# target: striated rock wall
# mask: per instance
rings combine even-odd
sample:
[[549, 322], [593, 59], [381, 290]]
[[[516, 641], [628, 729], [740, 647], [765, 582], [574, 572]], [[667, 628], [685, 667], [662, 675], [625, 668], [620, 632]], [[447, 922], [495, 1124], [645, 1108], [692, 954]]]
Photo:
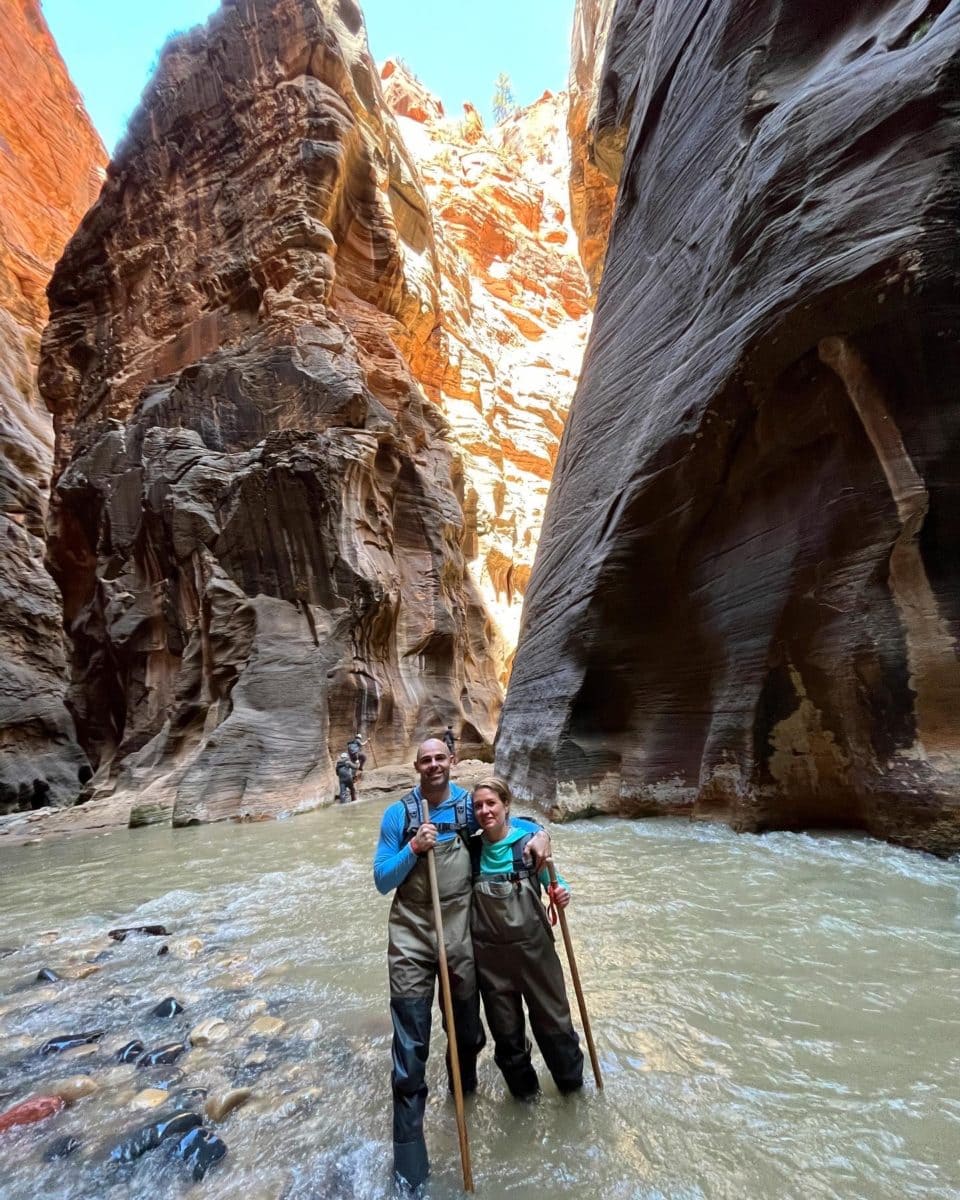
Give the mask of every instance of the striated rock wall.
[[403, 67], [389, 60], [382, 69], [385, 93], [419, 168], [430, 205], [441, 280], [438, 321], [426, 345], [406, 344], [412, 371], [448, 420], [458, 451], [457, 467], [466, 521], [464, 551], [497, 633], [494, 651], [499, 680], [506, 685], [564, 421], [578, 376], [591, 316], [589, 296], [569, 213], [569, 154], [565, 123], [567, 96], [548, 94], [487, 131], [470, 105], [462, 119], [445, 119], [441, 105]]
[[35, 376], [40, 330], [48, 315], [44, 287], [62, 247], [99, 190], [105, 154], [48, 31], [36, 0], [5, 0], [0, 5], [0, 381], [0, 757], [0, 812], [74, 800], [87, 762], [76, 740], [72, 719], [64, 705], [66, 667], [59, 593], [44, 566], [44, 524], [52, 460], [53, 436], [50, 418], [37, 392]]
[[254, 817], [316, 805], [333, 794], [332, 759], [358, 726], [373, 737], [373, 762], [405, 760], [416, 738], [452, 719], [473, 747], [490, 746], [501, 696], [491, 661], [489, 620], [464, 564], [464, 518], [451, 481], [451, 445], [443, 415], [421, 394], [403, 356], [431, 342], [443, 284], [427, 200], [381, 93], [359, 10], [352, 0], [233, 0], [200, 29], [169, 43], [109, 172], [102, 195], [69, 244], [50, 285], [51, 321], [44, 336], [40, 383], [58, 432], [49, 549], [74, 647], [72, 697], [83, 743], [97, 764], [97, 800], [132, 809], [132, 822]]
[[943, 854], [960, 848], [960, 670], [957, 663], [960, 563], [957, 547], [960, 337], [956, 83], [960, 66], [960, 4], [853, 0], [833, 5], [736, 4], [731, 0], [619, 0], [614, 9], [601, 90], [613, 88], [628, 122], [620, 190], [588, 353], [562, 445], [498, 741], [497, 764], [523, 795], [561, 812], [684, 813], [725, 819], [741, 830], [842, 824]]

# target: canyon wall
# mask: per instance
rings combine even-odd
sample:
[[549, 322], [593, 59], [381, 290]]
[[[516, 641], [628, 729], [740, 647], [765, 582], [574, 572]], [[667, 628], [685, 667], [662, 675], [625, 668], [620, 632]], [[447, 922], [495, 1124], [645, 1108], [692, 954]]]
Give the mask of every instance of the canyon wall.
[[740, 830], [845, 825], [944, 854], [960, 848], [960, 680], [956, 642], [960, 612], [960, 556], [957, 552], [960, 340], [956, 83], [960, 66], [960, 4], [854, 0], [827, 6], [717, 0], [619, 0], [610, 18], [594, 141], [622, 148], [622, 177], [587, 357], [562, 443], [498, 741], [497, 766], [524, 796], [558, 812], [681, 813], [724, 819]]
[[0, 812], [74, 801], [89, 769], [64, 702], [66, 667], [60, 596], [44, 564], [44, 526], [53, 453], [52, 423], [35, 386], [40, 331], [47, 318], [46, 283], [64, 244], [99, 191], [105, 154], [43, 20], [38, 0], [4, 0], [0, 7], [0, 250]]
[[469, 105], [463, 117], [446, 117], [439, 102], [401, 65], [389, 60], [382, 69], [384, 94], [418, 166], [430, 207], [441, 282], [438, 321], [426, 345], [407, 348], [412, 371], [449, 422], [462, 483], [465, 519], [464, 552], [496, 631], [493, 649], [498, 679], [506, 685], [562, 430], [578, 376], [589, 327], [591, 303], [571, 219], [568, 189], [570, 166], [566, 129], [567, 95], [549, 93], [487, 130]]
[[427, 197], [383, 97], [354, 0], [234, 0], [200, 29], [168, 42], [95, 205], [67, 248], [50, 285], [51, 321], [44, 335], [40, 383], [58, 435], [48, 548], [74, 650], [71, 697], [82, 741], [97, 766], [93, 806], [129, 809], [131, 822], [258, 818], [328, 801], [333, 789], [332, 760], [356, 727], [372, 736], [373, 763], [405, 759], [418, 737], [453, 720], [469, 752], [490, 747], [501, 696], [491, 650], [495, 634], [464, 560], [463, 484], [444, 415], [419, 389], [409, 363], [445, 365], [437, 333], [444, 280]]

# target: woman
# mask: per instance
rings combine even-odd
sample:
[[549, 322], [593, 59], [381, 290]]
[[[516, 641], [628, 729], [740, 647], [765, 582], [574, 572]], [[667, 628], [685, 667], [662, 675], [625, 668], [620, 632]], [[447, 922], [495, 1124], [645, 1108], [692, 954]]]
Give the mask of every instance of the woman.
[[479, 984], [488, 1026], [495, 1041], [495, 1059], [513, 1096], [529, 1099], [539, 1091], [539, 1082], [531, 1061], [530, 1044], [525, 1033], [523, 1002], [527, 1005], [532, 1033], [559, 1090], [566, 1094], [583, 1086], [583, 1057], [571, 1019], [562, 970], [541, 896], [541, 884], [546, 885], [556, 906], [564, 908], [571, 897], [565, 881], [550, 889], [546, 870], [539, 876], [523, 859], [523, 850], [530, 833], [510, 823], [511, 794], [506, 783], [491, 777], [473, 789], [473, 809], [481, 831], [479, 860], [475, 867], [471, 925]]

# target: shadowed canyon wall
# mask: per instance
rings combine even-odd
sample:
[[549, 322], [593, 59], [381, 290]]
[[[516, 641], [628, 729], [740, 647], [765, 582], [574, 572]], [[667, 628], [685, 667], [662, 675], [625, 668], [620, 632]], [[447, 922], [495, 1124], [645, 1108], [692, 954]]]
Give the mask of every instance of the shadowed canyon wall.
[[960, 847], [960, 684], [956, 640], [960, 615], [957, 480], [960, 476], [960, 331], [956, 98], [960, 64], [960, 4], [849, 0], [828, 6], [725, 0], [618, 0], [610, 17], [593, 143], [622, 148], [623, 172], [587, 358], [562, 443], [498, 741], [497, 764], [523, 795], [559, 812], [685, 813], [724, 819], [743, 830], [841, 824], [943, 854]]
[[132, 822], [257, 817], [327, 801], [333, 789], [332, 757], [360, 724], [373, 736], [374, 762], [404, 759], [417, 736], [452, 719], [474, 751], [491, 743], [501, 696], [491, 653], [492, 626], [463, 560], [464, 522], [447, 423], [408, 369], [434, 338], [443, 283], [427, 198], [383, 98], [358, 7], [350, 0], [235, 0], [199, 29], [169, 43], [109, 172], [105, 188], [63, 255], [50, 287], [51, 321], [44, 336], [40, 383], [58, 434], [49, 546], [74, 650], [71, 696], [82, 741], [99, 768], [92, 806], [132, 807]]
[[47, 319], [46, 282], [64, 244], [99, 191], [105, 154], [47, 29], [36, 0], [4, 0], [0, 5], [0, 382], [0, 814], [17, 808], [73, 802], [88, 768], [65, 703], [66, 663], [59, 592], [44, 565], [44, 525], [53, 453], [52, 421], [37, 392], [35, 375], [40, 331]]

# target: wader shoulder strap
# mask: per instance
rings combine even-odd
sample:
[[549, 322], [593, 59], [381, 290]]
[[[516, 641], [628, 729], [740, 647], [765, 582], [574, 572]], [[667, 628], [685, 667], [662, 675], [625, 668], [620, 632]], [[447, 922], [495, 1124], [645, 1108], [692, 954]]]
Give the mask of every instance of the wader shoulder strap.
[[[402, 841], [405, 843], [412, 839], [417, 829], [422, 822], [422, 808], [420, 800], [415, 791], [409, 791], [401, 800], [405, 809], [405, 825]], [[468, 845], [467, 797], [465, 793], [455, 801], [455, 822], [433, 822], [438, 832], [451, 832], [459, 834]]]
[[[534, 835], [527, 834], [512, 844], [512, 871], [486, 875], [481, 876], [486, 881], [499, 882], [518, 882], [524, 879], [535, 879], [539, 876], [535, 867], [527, 864], [523, 857], [523, 852], [527, 845]], [[474, 873], [474, 879], [480, 877], [480, 862], [478, 851]], [[478, 848], [481, 840], [477, 838]]]

